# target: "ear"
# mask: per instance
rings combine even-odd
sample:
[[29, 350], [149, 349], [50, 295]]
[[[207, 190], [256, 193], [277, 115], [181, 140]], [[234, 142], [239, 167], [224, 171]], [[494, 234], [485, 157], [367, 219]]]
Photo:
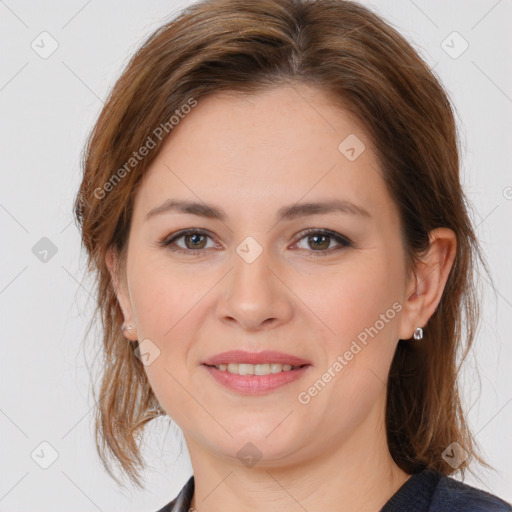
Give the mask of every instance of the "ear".
[[407, 283], [399, 334], [399, 339], [408, 339], [412, 337], [417, 326], [423, 328], [434, 313], [441, 299], [447, 280], [455, 259], [457, 245], [456, 234], [450, 228], [436, 228], [430, 232], [430, 246], [421, 260], [415, 267]]
[[123, 331], [123, 335], [128, 339], [132, 341], [137, 341], [137, 331], [134, 319], [125, 276], [122, 274], [122, 270], [120, 264], [118, 252], [113, 248], [109, 248], [106, 253], [106, 264], [109, 271], [116, 296], [124, 317], [124, 323], [133, 326], [133, 329]]

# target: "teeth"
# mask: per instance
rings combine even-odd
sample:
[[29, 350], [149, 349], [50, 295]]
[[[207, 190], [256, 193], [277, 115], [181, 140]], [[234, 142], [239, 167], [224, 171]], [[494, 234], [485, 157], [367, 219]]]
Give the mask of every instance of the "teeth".
[[241, 375], [268, 375], [272, 373], [278, 373], [282, 371], [289, 371], [299, 367], [286, 364], [275, 363], [255, 364], [257, 365], [249, 364], [244, 364], [231, 363], [227, 364], [222, 364], [214, 366], [221, 371], [228, 371], [229, 373]]

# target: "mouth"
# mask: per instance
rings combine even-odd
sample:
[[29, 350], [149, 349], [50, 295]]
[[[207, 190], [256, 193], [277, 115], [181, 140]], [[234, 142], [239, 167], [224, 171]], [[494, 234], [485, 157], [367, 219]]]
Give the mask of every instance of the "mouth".
[[244, 395], [263, 395], [303, 378], [313, 366], [311, 362], [293, 355], [275, 351], [250, 352], [238, 350], [230, 350], [216, 355], [200, 363], [213, 379], [224, 388], [236, 393]]
[[[225, 365], [227, 370], [231, 365], [242, 365], [242, 370], [251, 370], [253, 366], [259, 366], [262, 371], [267, 369], [264, 365], [270, 365], [272, 374], [272, 364], [275, 372], [283, 370], [276, 365], [281, 365], [285, 367], [289, 370], [288, 366], [293, 367], [300, 367], [306, 365], [311, 365], [311, 361], [286, 353], [266, 350], [261, 352], [249, 352], [241, 350], [231, 350], [214, 355], [201, 363], [206, 365], [218, 367]], [[234, 366], [230, 367], [234, 371]]]
[[284, 372], [288, 372], [300, 369], [310, 365], [308, 364], [296, 365], [276, 363], [263, 363], [259, 364], [241, 363], [235, 363], [234, 362], [215, 365], [204, 364], [211, 368], [215, 368], [220, 371], [236, 375], [247, 376], [255, 375], [258, 376], [264, 376]]

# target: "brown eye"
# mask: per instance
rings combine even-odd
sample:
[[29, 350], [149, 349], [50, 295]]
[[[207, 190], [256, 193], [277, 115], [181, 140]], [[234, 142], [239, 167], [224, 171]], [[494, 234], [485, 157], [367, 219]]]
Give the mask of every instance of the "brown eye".
[[190, 249], [194, 250], [195, 249], [203, 249], [205, 245], [206, 236], [202, 234], [196, 234], [198, 233], [190, 235], [185, 235], [181, 237], [185, 240], [185, 246]]
[[[321, 230], [314, 229], [301, 233], [302, 235], [299, 241], [306, 240], [307, 247], [299, 247], [308, 251], [311, 256], [319, 256], [326, 255], [332, 252], [336, 252], [344, 248], [351, 247], [352, 243], [349, 239], [335, 232], [328, 230]], [[331, 244], [333, 241], [339, 245], [336, 247], [330, 248]]]
[[[207, 247], [208, 239], [212, 239], [208, 233], [197, 229], [188, 229], [174, 234], [159, 242], [160, 245], [169, 249], [174, 252], [176, 252], [191, 255], [199, 255], [210, 247]], [[183, 239], [184, 245], [177, 243]]]
[[317, 234], [313, 234], [315, 235], [309, 235], [308, 238], [308, 242], [312, 248], [322, 250], [326, 250], [329, 248], [330, 242], [330, 237], [327, 235]]

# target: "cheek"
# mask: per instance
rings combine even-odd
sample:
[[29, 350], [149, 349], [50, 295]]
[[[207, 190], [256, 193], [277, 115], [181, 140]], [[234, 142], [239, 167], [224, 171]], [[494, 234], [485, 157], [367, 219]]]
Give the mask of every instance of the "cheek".
[[[346, 406], [348, 417], [353, 409], [352, 405], [357, 404], [361, 411], [368, 408], [382, 390], [398, 339], [397, 328], [401, 305], [397, 300], [396, 285], [389, 281], [392, 268], [387, 268], [386, 260], [381, 258], [367, 258], [364, 263], [361, 257], [361, 264], [336, 273], [332, 273], [328, 285], [324, 282], [323, 293], [319, 287], [308, 287], [308, 306], [327, 327], [322, 338], [322, 346], [325, 358], [318, 370], [321, 379], [329, 382], [326, 387], [332, 389], [324, 394], [324, 399], [332, 405], [333, 411]], [[330, 371], [331, 375], [323, 374]]]
[[389, 278], [392, 269], [388, 267], [385, 260], [377, 258], [376, 254], [369, 257], [361, 257], [356, 265], [351, 265], [329, 272], [325, 279], [315, 279], [314, 287], [309, 279], [303, 279], [303, 288], [297, 291], [297, 296], [306, 297], [305, 302], [309, 308], [325, 327], [324, 331], [326, 335], [326, 347], [331, 355], [347, 348], [353, 339], [364, 339], [364, 333], [370, 330], [375, 335], [372, 325], [380, 331], [385, 331], [384, 336], [388, 335], [390, 324], [395, 324], [396, 310], [392, 308], [398, 296], [395, 290], [396, 286], [391, 283]]
[[146, 257], [134, 258], [130, 284], [131, 297], [137, 321], [141, 328], [141, 334], [149, 338], [153, 337], [163, 343], [173, 336], [187, 316], [193, 315], [193, 307], [201, 298], [204, 293], [204, 286], [194, 280], [189, 270], [183, 271], [172, 265], [162, 256], [155, 258], [150, 255]]
[[332, 435], [348, 435], [357, 428], [381, 401], [386, 388], [386, 378], [393, 355], [396, 342], [395, 337], [397, 312], [393, 305], [393, 294], [382, 280], [383, 271], [373, 272], [367, 266], [362, 273], [352, 272], [331, 281], [329, 293], [322, 297], [317, 291], [313, 296], [309, 296], [313, 302], [308, 304], [329, 328], [322, 338], [323, 360], [315, 376], [304, 386], [302, 400], [307, 400], [310, 395], [310, 405], [303, 406], [305, 411], [322, 410], [322, 415]]
[[171, 417], [180, 420], [182, 412], [190, 410], [190, 396], [185, 390], [191, 387], [188, 382], [192, 368], [188, 355], [194, 342], [194, 336], [202, 309], [204, 293], [213, 285], [208, 285], [196, 275], [195, 279], [190, 272], [180, 272], [179, 268], [159, 262], [151, 261], [131, 270], [130, 289], [134, 313], [139, 329], [139, 342], [143, 343], [157, 354], [144, 369], [150, 384], [159, 402]]
[[137, 297], [137, 306], [138, 324], [141, 330], [139, 338], [139, 345], [141, 353], [149, 351], [151, 360], [143, 366], [150, 385], [159, 403], [170, 417], [180, 420], [180, 411], [187, 411], [190, 407], [187, 403], [187, 397], [181, 386], [188, 387], [186, 382], [187, 372], [185, 361], [187, 352], [186, 339], [183, 335], [183, 326], [178, 317], [171, 312], [179, 311], [179, 301], [174, 299], [168, 289], [160, 282]]

